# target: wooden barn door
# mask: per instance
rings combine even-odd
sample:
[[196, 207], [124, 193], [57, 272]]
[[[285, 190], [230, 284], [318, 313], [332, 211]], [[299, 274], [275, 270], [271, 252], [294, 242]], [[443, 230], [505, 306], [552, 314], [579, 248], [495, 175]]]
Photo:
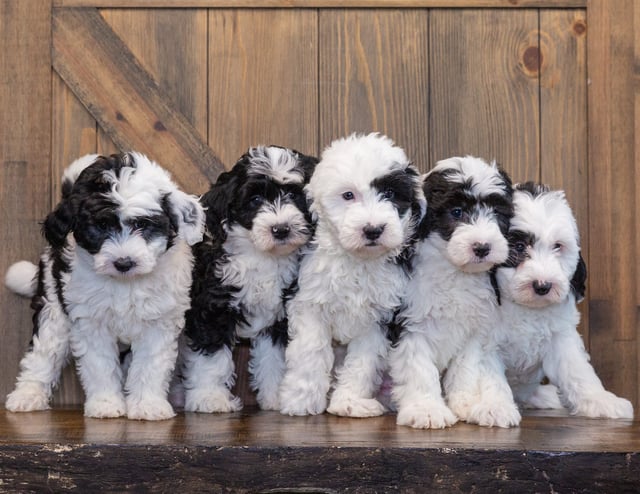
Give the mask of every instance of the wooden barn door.
[[[161, 1], [162, 8], [146, 8], [141, 0], [111, 0], [103, 4], [97, 0], [0, 0], [1, 37], [4, 48], [2, 72], [18, 75], [2, 84], [2, 107], [33, 113], [34, 130], [11, 127], [10, 115], [0, 117], [8, 138], [0, 141], [3, 156], [25, 155], [3, 166], [0, 199], [9, 209], [2, 239], [10, 248], [0, 259], [0, 270], [22, 256], [34, 260], [42, 244], [36, 224], [59, 198], [59, 176], [66, 165], [84, 153], [137, 149], [164, 165], [186, 191], [200, 195], [223, 168], [229, 168], [250, 144], [279, 144], [317, 155], [332, 139], [356, 131], [386, 133], [399, 143], [423, 172], [438, 160], [454, 155], [472, 154], [499, 161], [516, 181], [540, 180], [565, 190], [577, 216], [586, 258], [604, 262], [590, 233], [606, 219], [591, 212], [589, 192], [603, 188], [589, 182], [599, 165], [586, 154], [602, 152], [588, 140], [588, 96], [586, 15], [595, 10], [604, 20], [598, 33], [608, 32], [606, 1], [529, 2], [532, 8], [476, 8], [472, 2], [452, 2], [464, 8], [446, 8], [447, 2], [404, 2], [421, 8], [344, 8], [324, 8], [317, 2], [301, 2], [306, 8], [257, 8], [216, 8], [216, 0], [189, 3], [203, 8], [180, 8], [181, 2]], [[610, 304], [616, 284], [599, 264], [595, 271], [610, 284], [596, 304], [584, 302], [581, 331], [588, 343], [594, 335], [599, 345], [607, 345], [616, 329], [603, 327], [610, 318], [624, 322], [623, 339], [636, 344], [634, 323], [627, 318], [637, 292], [631, 293], [622, 305]], [[20, 358], [30, 338], [28, 304], [3, 290], [0, 301], [8, 317], [0, 329], [4, 342], [0, 396], [11, 390]], [[635, 401], [637, 390], [637, 348], [620, 348], [614, 352], [599, 346], [592, 351], [596, 365], [614, 389]], [[55, 398], [56, 405], [81, 403], [81, 390], [69, 369]], [[590, 320], [597, 322], [598, 334], [590, 334]], [[595, 110], [605, 115], [607, 106], [595, 104]], [[624, 364], [612, 359], [616, 352], [623, 356]], [[626, 280], [636, 271], [619, 275]], [[484, 2], [499, 7], [506, 2]], [[598, 309], [592, 318], [589, 307]]]

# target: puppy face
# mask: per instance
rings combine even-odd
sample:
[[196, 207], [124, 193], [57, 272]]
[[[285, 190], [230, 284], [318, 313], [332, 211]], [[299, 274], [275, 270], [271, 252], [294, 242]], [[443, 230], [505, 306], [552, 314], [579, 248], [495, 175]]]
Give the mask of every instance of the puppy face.
[[63, 200], [47, 218], [44, 225], [45, 236], [55, 249], [65, 245], [67, 234], [72, 233], [79, 251], [85, 252], [96, 273], [103, 275], [121, 278], [143, 275], [152, 271], [161, 255], [173, 246], [177, 237], [184, 238], [189, 244], [201, 240], [204, 226], [204, 213], [196, 198], [189, 196], [178, 190], [165, 171], [142, 155], [135, 153], [129, 153], [108, 157], [93, 157], [79, 173], [74, 173], [72, 178], [66, 173], [63, 185]]
[[499, 268], [497, 275], [501, 294], [519, 304], [534, 307], [543, 307], [563, 301], [571, 290], [580, 299], [584, 293], [584, 284], [586, 277], [586, 269], [580, 254], [578, 230], [574, 217], [562, 191], [551, 191], [546, 187], [528, 183], [517, 186], [514, 195], [515, 214], [511, 222], [508, 236], [510, 253], [507, 263]]
[[309, 193], [313, 201], [311, 209], [318, 219], [318, 228], [328, 232], [335, 244], [345, 251], [362, 258], [374, 258], [398, 255], [411, 237], [424, 212], [426, 203], [421, 189], [418, 173], [409, 162], [403, 150], [395, 146], [391, 140], [378, 134], [354, 135], [334, 141], [324, 152], [308, 187]]
[[449, 261], [464, 272], [483, 272], [506, 260], [508, 253], [508, 245], [505, 237], [512, 212], [512, 191], [510, 178], [497, 167], [495, 163], [489, 164], [480, 159], [468, 156], [464, 158], [453, 158], [439, 162], [436, 166], [425, 178], [424, 188], [429, 206], [425, 222], [428, 235], [438, 235], [442, 241], [442, 252]]
[[259, 251], [279, 256], [290, 254], [308, 241], [312, 233], [311, 220], [303, 187], [308, 181], [317, 160], [293, 150], [274, 146], [250, 148], [239, 160], [231, 171], [223, 173], [202, 200], [207, 210], [207, 226], [214, 239], [221, 242], [238, 242], [251, 245]]

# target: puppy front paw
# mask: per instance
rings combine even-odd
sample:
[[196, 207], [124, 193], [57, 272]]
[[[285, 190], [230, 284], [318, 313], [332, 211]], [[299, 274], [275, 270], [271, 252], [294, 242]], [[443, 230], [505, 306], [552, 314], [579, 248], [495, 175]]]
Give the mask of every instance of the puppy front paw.
[[168, 400], [158, 397], [153, 397], [151, 398], [141, 399], [139, 400], [127, 399], [127, 416], [129, 419], [140, 420], [164, 420], [172, 418], [176, 415], [174, 410]]
[[185, 395], [185, 404], [184, 409], [189, 412], [212, 413], [226, 413], [235, 412], [241, 410], [243, 406], [242, 401], [231, 393], [226, 387], [214, 389], [200, 390], [187, 389]]
[[295, 416], [316, 415], [323, 413], [327, 406], [326, 394], [316, 391], [308, 389], [301, 389], [299, 386], [294, 389], [287, 387], [283, 387], [280, 391], [280, 414]]
[[87, 398], [84, 405], [84, 414], [86, 417], [99, 418], [116, 418], [126, 415], [126, 404], [123, 396], [115, 394], [102, 394], [93, 396]]
[[43, 410], [49, 409], [49, 396], [44, 386], [38, 382], [22, 382], [17, 385], [16, 389], [7, 396], [5, 407], [8, 410], [14, 412], [25, 412]]
[[361, 418], [379, 416], [385, 412], [385, 408], [378, 400], [371, 398], [355, 398], [353, 397], [341, 399], [336, 399], [333, 397], [326, 411], [332, 414], [340, 416]]
[[518, 426], [521, 420], [521, 415], [515, 403], [511, 402], [497, 402], [493, 403], [481, 402], [475, 404], [471, 409], [466, 420], [467, 423], [473, 423], [482, 426], [491, 427], [495, 426], [505, 428]]
[[481, 400], [480, 396], [468, 393], [451, 393], [447, 398], [447, 404], [449, 408], [460, 420], [464, 420], [466, 421], [471, 412], [473, 405]]
[[399, 425], [404, 425], [419, 429], [442, 429], [454, 425], [458, 420], [455, 414], [443, 403], [435, 401], [425, 401], [423, 402], [413, 403], [407, 406], [399, 406], [396, 423]]
[[633, 419], [633, 407], [631, 402], [608, 391], [603, 391], [592, 395], [584, 397], [573, 407], [571, 411], [572, 415], [584, 416], [594, 418], [629, 419]]

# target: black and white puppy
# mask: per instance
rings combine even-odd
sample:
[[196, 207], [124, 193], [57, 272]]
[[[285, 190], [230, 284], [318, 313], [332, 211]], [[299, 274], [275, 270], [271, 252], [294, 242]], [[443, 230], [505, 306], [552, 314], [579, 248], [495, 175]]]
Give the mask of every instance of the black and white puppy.
[[468, 156], [463, 158], [451, 158], [440, 162], [424, 178], [424, 191], [428, 205], [426, 217], [421, 224], [414, 259], [414, 270], [408, 285], [406, 298], [396, 320], [401, 332], [390, 353], [390, 373], [393, 380], [392, 399], [397, 408], [397, 423], [417, 428], [443, 428], [456, 422], [457, 418], [447, 406], [442, 395], [440, 380], [441, 374], [473, 333], [496, 323], [497, 303], [488, 271], [508, 258], [508, 245], [505, 237], [512, 212], [512, 185], [510, 179], [494, 162], [490, 164], [478, 158]]
[[[48, 244], [37, 267], [25, 262], [11, 266], [5, 281], [11, 289], [24, 294], [33, 294], [34, 332], [31, 347], [22, 360], [15, 390], [7, 396], [6, 408], [12, 411], [28, 411], [48, 408], [52, 391], [71, 352], [75, 358], [85, 394], [84, 414], [90, 417], [117, 417], [125, 415], [133, 419], [159, 420], [175, 416], [166, 395], [178, 352], [178, 337], [184, 326], [184, 314], [189, 305], [189, 292], [193, 259], [190, 246], [202, 240], [205, 215], [197, 199], [180, 191], [167, 172], [143, 155], [134, 152], [109, 156], [88, 155], [72, 163], [63, 176], [61, 201], [44, 221], [43, 232]], [[119, 342], [131, 347], [132, 355], [123, 389], [124, 374], [120, 364]]]
[[284, 349], [287, 339], [287, 324], [284, 308], [284, 301], [288, 292], [294, 288], [298, 273], [300, 250], [312, 236], [312, 225], [303, 188], [313, 172], [317, 159], [293, 150], [275, 146], [249, 148], [231, 170], [220, 175], [217, 181], [200, 200], [206, 210], [207, 233], [203, 242], [194, 247], [195, 263], [191, 306], [186, 315], [186, 342], [181, 351], [183, 382], [185, 390], [185, 410], [197, 412], [225, 412], [239, 410], [243, 404], [230, 391], [235, 378], [232, 350], [238, 337], [251, 339], [250, 361], [251, 385], [257, 392], [257, 403], [264, 409], [278, 409], [278, 389], [284, 370]]
[[[445, 381], [446, 392], [451, 406], [461, 419], [481, 425], [506, 427], [519, 425], [520, 418], [517, 404], [538, 408], [568, 408], [572, 414], [590, 417], [633, 418], [633, 408], [629, 401], [606, 391], [591, 365], [580, 335], [576, 330], [580, 317], [576, 304], [585, 294], [586, 266], [581, 256], [577, 224], [563, 192], [529, 182], [516, 187], [514, 194], [514, 213], [508, 235], [510, 254], [508, 260], [497, 269], [496, 276], [501, 301], [500, 316], [490, 331], [475, 334], [466, 347], [455, 360]], [[543, 376], [549, 379], [550, 384], [540, 385]]]
[[[290, 341], [286, 351], [287, 370], [280, 389], [280, 409], [283, 414], [297, 415], [318, 414], [325, 410], [336, 415], [359, 417], [381, 415], [385, 407], [374, 398], [380, 385], [389, 346], [388, 325], [401, 301], [408, 276], [406, 254], [425, 209], [425, 202], [418, 173], [401, 149], [388, 137], [375, 134], [355, 135], [334, 141], [323, 153], [308, 187], [312, 202], [311, 209], [317, 220], [316, 235], [301, 264], [298, 291], [287, 305]], [[334, 362], [333, 343], [347, 346], [344, 361], [337, 366], [335, 386], [327, 409]]]

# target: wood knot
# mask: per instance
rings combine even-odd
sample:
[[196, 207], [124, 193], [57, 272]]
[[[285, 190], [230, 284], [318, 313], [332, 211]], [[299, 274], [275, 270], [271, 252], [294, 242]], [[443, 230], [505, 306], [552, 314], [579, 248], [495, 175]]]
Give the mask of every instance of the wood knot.
[[126, 119], [122, 113], [118, 111], [117, 110], [115, 115], [117, 120], [120, 121], [126, 121]]
[[524, 66], [528, 72], [538, 72], [542, 64], [542, 54], [539, 48], [534, 46], [530, 46], [525, 49], [522, 57]]
[[165, 131], [167, 130], [163, 123], [160, 121], [156, 121], [154, 124], [153, 128], [157, 131]]
[[580, 19], [581, 20], [576, 20], [573, 24], [572, 28], [575, 35], [580, 36], [584, 35], [584, 32], [585, 34], [587, 28], [586, 24], [584, 20]]

